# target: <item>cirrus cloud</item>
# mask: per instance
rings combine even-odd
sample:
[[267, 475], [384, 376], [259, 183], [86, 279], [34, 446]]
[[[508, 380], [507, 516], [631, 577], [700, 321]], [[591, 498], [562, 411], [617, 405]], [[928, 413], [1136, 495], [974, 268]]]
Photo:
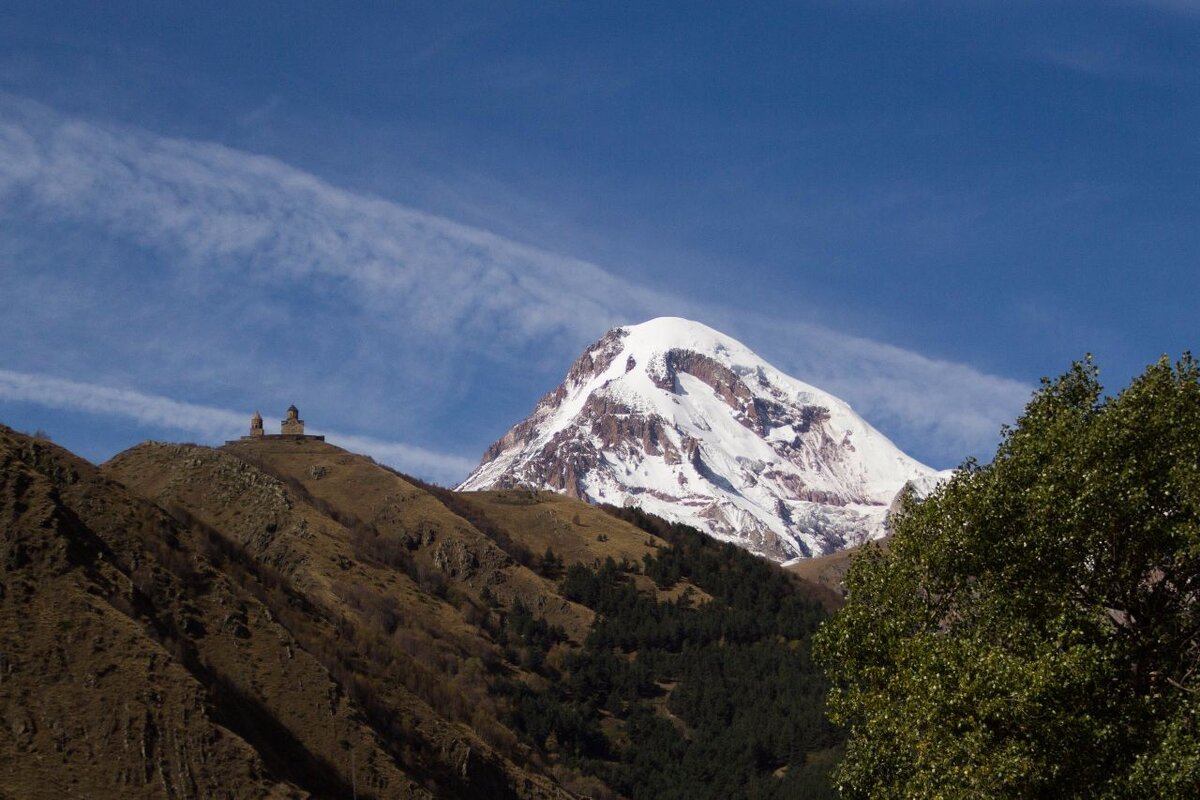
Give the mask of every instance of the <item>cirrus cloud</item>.
[[[471, 458], [515, 420], [513, 407], [527, 408], [562, 375], [570, 358], [610, 327], [664, 315], [694, 317], [735, 336], [786, 371], [843, 397], [905, 448], [942, 466], [991, 449], [1001, 423], [1011, 419], [1028, 395], [1029, 386], [972, 368], [796, 320], [775, 319], [743, 308], [648, 289], [586, 261], [533, 247], [378, 197], [348, 191], [280, 161], [207, 142], [159, 136], [146, 130], [73, 118], [20, 98], [0, 95], [0, 211], [20, 223], [0, 231], [0, 289], [11, 298], [12, 313], [0, 318], [0, 334], [13, 344], [5, 354], [8, 396], [53, 406], [63, 387], [34, 375], [71, 375], [75, 408], [104, 414], [131, 407], [146, 425], [173, 419], [169, 397], [197, 398], [199, 433], [218, 439], [244, 416], [220, 409], [258, 404], [255, 398], [300, 396], [323, 417], [355, 420], [344, 440], [391, 454], [390, 463], [446, 480], [469, 470]], [[134, 386], [131, 406], [112, 393], [79, 387]], [[509, 398], [507, 407], [490, 403], [500, 393]]]

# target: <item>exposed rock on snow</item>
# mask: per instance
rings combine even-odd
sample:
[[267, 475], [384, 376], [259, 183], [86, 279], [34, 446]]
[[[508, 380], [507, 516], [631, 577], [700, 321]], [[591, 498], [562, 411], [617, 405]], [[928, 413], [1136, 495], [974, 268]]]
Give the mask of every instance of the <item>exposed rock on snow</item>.
[[886, 512], [900, 490], [910, 482], [923, 494], [944, 475], [910, 458], [857, 415], [846, 402], [778, 371], [738, 342], [697, 322], [661, 317], [639, 325], [613, 329], [593, 345], [572, 365], [563, 384], [542, 398], [530, 417], [515, 426], [485, 452], [482, 463], [459, 488], [465, 490], [525, 486], [551, 489], [594, 502], [639, 506], [649, 512], [691, 525], [778, 561], [827, 553], [883, 535]]

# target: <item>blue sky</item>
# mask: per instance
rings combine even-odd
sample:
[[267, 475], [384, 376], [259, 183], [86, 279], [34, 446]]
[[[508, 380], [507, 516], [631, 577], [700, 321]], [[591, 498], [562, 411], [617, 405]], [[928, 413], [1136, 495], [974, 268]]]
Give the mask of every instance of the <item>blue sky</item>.
[[611, 326], [669, 314], [696, 318], [736, 337], [784, 370], [842, 396], [911, 454], [939, 468], [991, 453], [1000, 425], [1016, 416], [1036, 381], [1092, 351], [1113, 390], [1159, 356], [1194, 348], [1200, 276], [1200, 2], [904, 2], [344, 4], [290, 3], [6, 3], [0, 10], [0, 338], [0, 422], [40, 430], [96, 461], [146, 438], [215, 442], [239, 432], [256, 407], [271, 421], [294, 401], [310, 423], [350, 446], [442, 483], [461, 478], [488, 445], [560, 380], [573, 357]]

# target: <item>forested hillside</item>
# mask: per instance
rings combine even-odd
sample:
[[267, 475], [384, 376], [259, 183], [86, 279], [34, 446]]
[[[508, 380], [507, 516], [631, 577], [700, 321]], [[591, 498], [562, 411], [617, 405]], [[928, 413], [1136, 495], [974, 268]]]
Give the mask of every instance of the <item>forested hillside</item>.
[[[608, 508], [610, 512], [664, 538], [669, 543], [637, 564], [609, 559], [599, 566], [571, 565], [561, 583], [561, 594], [594, 610], [598, 616], [581, 649], [562, 660], [562, 676], [540, 692], [514, 685], [517, 727], [533, 742], [550, 741], [572, 761], [628, 796], [641, 798], [812, 797], [828, 795], [825, 774], [836, 756], [840, 735], [823, 717], [826, 683], [810, 659], [809, 637], [825, 616], [818, 603], [800, 590], [792, 577], [732, 544], [718, 542], [689, 527], [666, 524], [635, 509]], [[555, 631], [531, 626], [524, 617], [513, 617], [515, 637], [536, 653], [554, 645]], [[687, 585], [675, 598], [667, 599], [637, 589], [639, 573], [650, 578], [660, 592]], [[692, 586], [705, 594], [700, 601]]]
[[823, 719], [824, 682], [809, 661], [809, 636], [825, 616], [805, 583], [742, 551], [635, 512], [600, 509], [553, 494], [524, 491], [454, 493], [398, 475], [362, 457], [319, 442], [248, 443], [219, 449], [147, 442], [96, 468], [53, 444], [0, 428], [0, 493], [4, 558], [0, 567], [0, 715], [10, 736], [0, 737], [0, 797], [190, 797], [805, 797], [826, 793], [825, 773], [838, 754], [839, 733]]

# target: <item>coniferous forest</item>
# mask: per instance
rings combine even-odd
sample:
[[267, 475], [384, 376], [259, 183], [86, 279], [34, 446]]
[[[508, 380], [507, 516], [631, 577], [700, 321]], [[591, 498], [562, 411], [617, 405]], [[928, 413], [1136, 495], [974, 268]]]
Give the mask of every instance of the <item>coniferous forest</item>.
[[[629, 507], [606, 510], [671, 543], [639, 564], [607, 560], [597, 566], [572, 565], [561, 579], [562, 595], [595, 611], [598, 617], [582, 649], [565, 657], [559, 674], [546, 664], [546, 654], [563, 636], [519, 606], [508, 613], [505, 626], [508, 647], [520, 649], [517, 658], [551, 678], [540, 692], [516, 681], [503, 687], [513, 698], [513, 725], [536, 747], [555, 752], [582, 771], [596, 775], [614, 789], [632, 798], [834, 797], [827, 774], [840, 755], [841, 733], [823, 716], [827, 683], [810, 658], [810, 636], [827, 615], [791, 575], [733, 545], [716, 541], [687, 526], [669, 524]], [[640, 572], [668, 591], [685, 580], [712, 599], [700, 601], [688, 588], [672, 599], [658, 599], [634, 587], [634, 576]]]

